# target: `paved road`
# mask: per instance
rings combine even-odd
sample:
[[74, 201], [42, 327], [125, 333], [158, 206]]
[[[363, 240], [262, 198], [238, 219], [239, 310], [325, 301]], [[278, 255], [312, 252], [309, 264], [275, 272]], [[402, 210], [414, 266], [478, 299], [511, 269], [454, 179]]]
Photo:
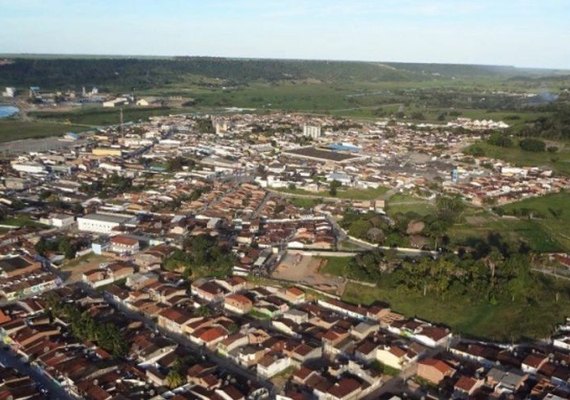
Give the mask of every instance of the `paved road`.
[[50, 399], [65, 400], [77, 400], [72, 396], [43, 373], [42, 373], [40, 369], [23, 362], [18, 355], [11, 350], [0, 349], [0, 363], [7, 367], [14, 368], [24, 375], [31, 377], [34, 381], [48, 390]]

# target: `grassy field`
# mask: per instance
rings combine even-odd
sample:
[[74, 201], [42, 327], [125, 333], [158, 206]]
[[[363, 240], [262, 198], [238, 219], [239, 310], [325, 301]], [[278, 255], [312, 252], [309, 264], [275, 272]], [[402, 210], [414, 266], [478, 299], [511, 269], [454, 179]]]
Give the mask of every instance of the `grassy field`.
[[485, 156], [506, 161], [516, 166], [540, 166], [553, 169], [554, 171], [563, 175], [570, 175], [570, 146], [564, 143], [548, 141], [547, 145], [552, 145], [556, 146], [560, 149], [557, 153], [541, 152], [532, 152], [524, 151], [518, 146], [518, 142], [515, 140], [515, 146], [508, 148], [495, 146], [483, 141], [477, 142], [476, 145], [482, 148], [485, 152]]
[[326, 257], [326, 264], [320, 270], [321, 273], [337, 276], [345, 276], [345, 268], [352, 257]]
[[435, 210], [433, 203], [427, 200], [408, 194], [396, 194], [386, 201], [386, 212], [391, 216], [398, 213], [414, 212], [422, 216], [432, 214]]
[[294, 197], [289, 199], [289, 202], [295, 206], [299, 208], [311, 209], [312, 208], [322, 203], [323, 202], [319, 199], [307, 198]]
[[[570, 313], [570, 282], [560, 280], [556, 281], [545, 276], [536, 274], [536, 279], [543, 288], [536, 291], [536, 297], [532, 303], [520, 302], [513, 302], [509, 299], [501, 299], [496, 306], [485, 300], [478, 301], [461, 296], [442, 300], [433, 296], [425, 296], [393, 285], [388, 282], [382, 282], [375, 288], [349, 283], [343, 296], [343, 300], [355, 304], [369, 304], [377, 300], [387, 301], [394, 310], [410, 317], [417, 317], [448, 325], [457, 333], [469, 336], [505, 341], [510, 341], [525, 338], [545, 338], [551, 334], [555, 325], [562, 322]], [[559, 293], [559, 299], [556, 303], [554, 293]]]
[[47, 226], [36, 221], [32, 220], [27, 216], [16, 216], [18, 217], [7, 218], [0, 221], [0, 225], [5, 225], [17, 227], [29, 227], [44, 228]]
[[[31, 112], [29, 115], [39, 120], [60, 121], [75, 124], [79, 124], [93, 126], [102, 126], [120, 124], [120, 112], [119, 108], [86, 107], [71, 111], [63, 112], [53, 111], [55, 112]], [[154, 107], [144, 108], [125, 107], [123, 110], [123, 118], [124, 122], [143, 120], [151, 116], [156, 116], [188, 112], [192, 109], [184, 108]]]
[[539, 252], [556, 252], [563, 251], [570, 248], [562, 239], [558, 233], [548, 230], [538, 221], [533, 220], [502, 218], [486, 216], [468, 218], [466, 222], [455, 224], [449, 229], [448, 234], [454, 244], [467, 243], [469, 238], [486, 239], [490, 233], [498, 233], [505, 239], [514, 244], [516, 244], [522, 240], [534, 251]]
[[7, 119], [0, 119], [0, 142], [7, 142], [15, 140], [56, 136], [72, 131], [77, 132], [86, 131], [87, 127], [59, 122], [45, 121], [23, 121], [9, 118]]
[[551, 194], [527, 199], [501, 207], [501, 211], [511, 215], [525, 209], [533, 211], [535, 219], [529, 220], [523, 219], [518, 222], [519, 224], [523, 223], [530, 224], [548, 236], [553, 237], [555, 242], [561, 246], [563, 250], [570, 251], [570, 193], [562, 192], [564, 193]]

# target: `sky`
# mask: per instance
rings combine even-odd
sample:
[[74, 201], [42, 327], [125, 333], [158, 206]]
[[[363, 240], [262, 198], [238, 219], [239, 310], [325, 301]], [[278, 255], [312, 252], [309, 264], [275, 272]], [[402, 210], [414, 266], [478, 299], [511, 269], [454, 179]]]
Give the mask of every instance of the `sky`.
[[0, 0], [0, 53], [85, 54], [114, 55], [171, 55], [381, 61], [512, 65], [521, 67], [570, 68], [570, 0], [212, 0]]

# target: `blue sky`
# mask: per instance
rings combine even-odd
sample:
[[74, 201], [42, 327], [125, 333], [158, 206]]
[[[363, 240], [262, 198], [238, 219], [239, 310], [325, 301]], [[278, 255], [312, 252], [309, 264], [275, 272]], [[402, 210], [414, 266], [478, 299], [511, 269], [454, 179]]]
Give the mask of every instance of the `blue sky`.
[[422, 62], [444, 62], [511, 65], [531, 67], [570, 68], [570, 0], [274, 0], [0, 0], [0, 53], [35, 53], [216, 56]]

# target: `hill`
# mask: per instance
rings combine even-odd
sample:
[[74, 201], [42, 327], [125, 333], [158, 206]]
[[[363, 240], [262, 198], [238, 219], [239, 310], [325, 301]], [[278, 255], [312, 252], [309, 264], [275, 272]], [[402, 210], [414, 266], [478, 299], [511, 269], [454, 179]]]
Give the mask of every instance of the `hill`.
[[459, 77], [495, 78], [532, 77], [555, 74], [555, 71], [544, 70], [541, 75], [535, 70], [526, 70], [513, 67], [469, 65], [435, 64], [383, 63], [350, 61], [253, 59], [240, 59], [201, 57], [142, 57], [134, 58], [130, 57], [66, 56], [9, 56], [0, 65], [0, 86], [26, 87], [36, 85], [46, 89], [63, 89], [94, 85], [99, 87], [118, 90], [143, 89], [168, 85], [189, 77], [198, 77], [221, 80], [227, 85], [244, 85], [257, 81], [273, 82], [282, 81], [314, 80], [324, 82], [392, 82], [437, 80]]

